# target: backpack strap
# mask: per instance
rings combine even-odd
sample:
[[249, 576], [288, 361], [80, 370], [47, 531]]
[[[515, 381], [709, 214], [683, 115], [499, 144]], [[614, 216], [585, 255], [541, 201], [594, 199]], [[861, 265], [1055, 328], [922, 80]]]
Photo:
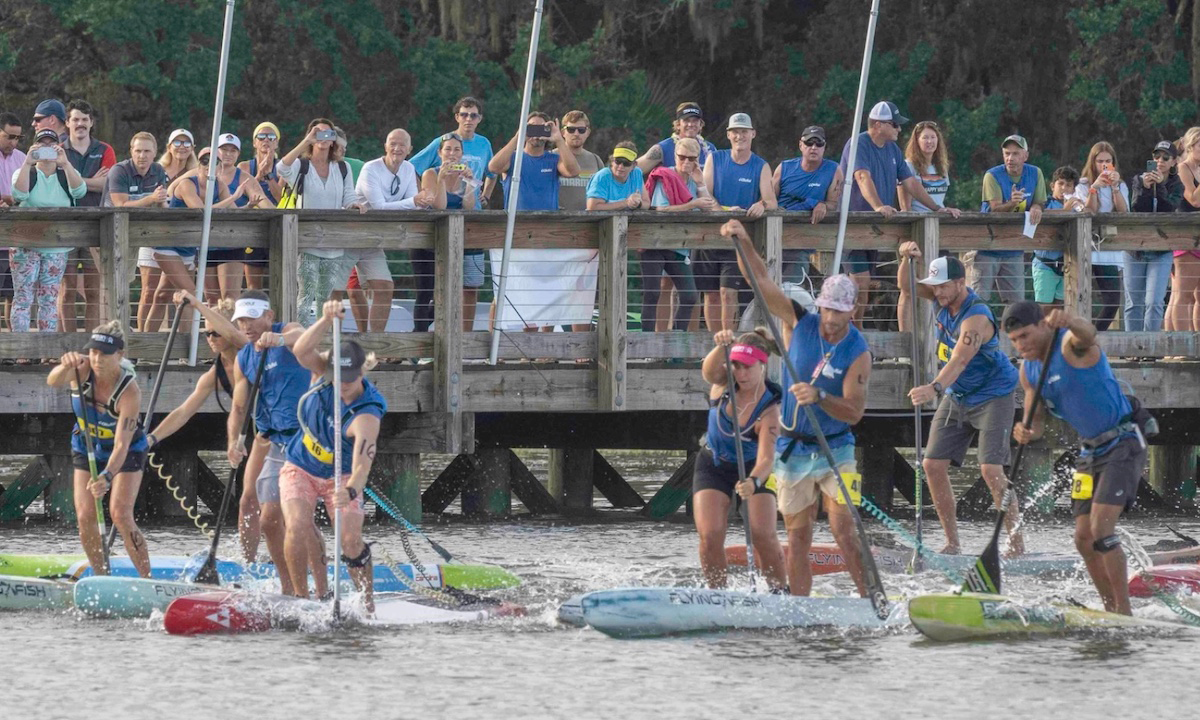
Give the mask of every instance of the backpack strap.
[[76, 201], [71, 192], [68, 179], [64, 169], [60, 168], [56, 168], [56, 175], [60, 185], [70, 201], [70, 207], [76, 207]]
[[303, 196], [305, 181], [306, 176], [309, 171], [311, 163], [308, 159], [300, 158], [300, 172], [296, 182], [295, 193], [298, 196]]
[[349, 172], [348, 164], [344, 161], [338, 161], [340, 171], [343, 182], [347, 180]]

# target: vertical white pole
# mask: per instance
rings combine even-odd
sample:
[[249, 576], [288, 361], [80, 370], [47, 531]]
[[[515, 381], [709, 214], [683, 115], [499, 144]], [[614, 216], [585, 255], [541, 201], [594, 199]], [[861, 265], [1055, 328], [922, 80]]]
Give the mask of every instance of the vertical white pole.
[[[341, 418], [342, 414], [341, 391], [341, 318], [334, 316], [332, 327], [332, 341], [331, 362], [333, 367], [332, 392], [332, 408], [334, 471], [333, 475], [335, 492], [342, 487], [342, 431]], [[340, 509], [333, 508], [334, 537], [333, 610], [335, 620], [340, 620], [341, 580], [341, 557], [342, 553], [341, 532], [341, 524], [342, 514]]]

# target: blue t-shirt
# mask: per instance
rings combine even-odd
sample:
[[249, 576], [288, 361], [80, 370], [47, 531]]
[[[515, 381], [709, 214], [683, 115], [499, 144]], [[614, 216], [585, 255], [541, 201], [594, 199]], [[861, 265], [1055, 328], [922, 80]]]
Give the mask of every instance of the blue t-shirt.
[[[492, 146], [486, 137], [477, 134], [469, 140], [463, 140], [463, 154], [461, 162], [469, 166], [475, 178], [481, 182], [485, 179], [495, 175], [488, 171], [488, 164], [493, 156]], [[410, 159], [418, 178], [429, 168], [438, 168], [442, 164], [438, 152], [445, 135], [434, 139], [423, 149]], [[481, 193], [477, 193], [475, 209], [480, 209], [479, 201]]]
[[[1053, 269], [1049, 264], [1063, 259], [1064, 255], [1063, 251], [1034, 251], [1034, 255], [1033, 264], [1040, 265]], [[1047, 198], [1046, 204], [1043, 209], [1047, 210], [1063, 209], [1063, 203], [1051, 196]], [[1057, 273], [1059, 270], [1053, 270]]]
[[[558, 167], [559, 155], [546, 152], [539, 156], [533, 156], [526, 153], [522, 165], [522, 178], [517, 211], [559, 210], [559, 174]], [[506, 208], [509, 196], [514, 158], [504, 175], [503, 186], [504, 199]]]
[[[662, 166], [669, 168], [675, 168], [675, 150], [676, 138], [673, 136], [657, 143], [661, 150], [663, 155]], [[710, 142], [706, 140], [698, 139], [700, 146], [700, 154], [699, 163], [702, 167], [710, 155], [716, 151], [715, 146]]]
[[825, 201], [828, 191], [836, 176], [838, 164], [828, 158], [823, 158], [818, 168], [812, 172], [808, 172], [803, 169], [803, 159], [798, 157], [785, 160], [780, 167], [780, 181], [779, 204], [784, 209], [794, 211], [810, 211], [817, 205]]
[[613, 202], [622, 201], [642, 190], [644, 186], [644, 177], [640, 168], [635, 165], [631, 170], [626, 182], [622, 184], [617, 182], [610, 168], [605, 168], [599, 171], [591, 177], [586, 190], [586, 197], [599, 199], [604, 202]]
[[[281, 442], [298, 428], [297, 405], [311, 378], [311, 373], [299, 364], [291, 350], [285, 347], [273, 347], [259, 352], [251, 342], [238, 351], [237, 362], [246, 379], [252, 384], [257, 373], [258, 364], [265, 352], [267, 361], [258, 395], [254, 402], [254, 418], [257, 433], [275, 442]], [[271, 332], [281, 333], [285, 324], [281, 322], [272, 323]]]
[[[866, 131], [859, 135], [855, 171], [862, 169], [868, 170], [880, 200], [883, 204], [898, 208], [896, 187], [899, 182], [913, 176], [901, 150], [895, 142], [888, 141], [883, 147], [876, 146]], [[870, 212], [875, 210], [863, 197], [857, 181], [850, 183], [850, 199], [849, 210]], [[840, 166], [844, 174], [853, 175], [847, 169], [851, 140], [847, 140], [843, 150]]]
[[760, 182], [761, 172], [766, 163], [759, 155], [752, 153], [746, 163], [740, 164], [733, 160], [731, 150], [718, 150], [710, 156], [709, 162], [713, 164], [713, 175], [714, 197], [719, 205], [726, 207], [739, 207], [746, 209], [761, 199], [761, 187]]

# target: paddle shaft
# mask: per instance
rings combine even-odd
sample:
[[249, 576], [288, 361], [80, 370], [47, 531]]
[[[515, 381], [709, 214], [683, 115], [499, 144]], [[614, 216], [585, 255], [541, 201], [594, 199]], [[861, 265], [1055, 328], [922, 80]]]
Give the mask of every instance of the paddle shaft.
[[[923, 460], [923, 438], [922, 405], [915, 402], [914, 407], [915, 471], [914, 476], [915, 534], [918, 548], [922, 544], [923, 522], [923, 489], [924, 483]], [[923, 358], [919, 357], [918, 333], [920, 329], [919, 324], [918, 297], [916, 293], [916, 273], [915, 264], [910, 257], [908, 264], [909, 286], [909, 295], [911, 314], [911, 363], [914, 387], [922, 385], [921, 363]], [[918, 551], [915, 547], [908, 566], [909, 573], [916, 572], [919, 568], [920, 556]]]
[[[730, 346], [726, 345], [724, 351], [726, 374], [726, 386], [730, 400], [730, 406], [739, 483], [746, 478], [745, 461], [741, 433], [740, 418], [736, 398], [736, 384], [733, 371]], [[743, 522], [747, 559], [747, 566], [749, 571], [752, 589], [757, 587], [757, 582], [748, 499], [743, 499], [738, 496], [740, 504], [740, 510]]]
[[[342, 488], [342, 444], [341, 361], [341, 317], [335, 314], [332, 321], [332, 384], [333, 441], [334, 451], [333, 485], [335, 493]], [[335, 620], [340, 618], [341, 582], [341, 511], [336, 506], [333, 510], [334, 528], [334, 562], [333, 613]]]
[[[860, 552], [864, 583], [876, 614], [882, 619], [889, 615], [888, 601], [876, 563], [870, 549], [869, 540], [859, 514], [838, 467], [834, 456], [811, 405], [802, 405], [803, 409], [821, 449], [836, 479], [850, 515], [860, 544]], [[782, 355], [783, 360], [790, 376], [797, 379], [801, 377], [793, 363], [774, 316], [769, 310], [765, 314], [767, 325]], [[755, 298], [764, 308], [768, 307], [757, 278], [744, 253], [740, 240], [735, 237], [733, 243], [742, 265], [747, 270], [745, 274], [751, 285]]]
[[[82, 381], [77, 366], [74, 370], [76, 393], [79, 399], [79, 411], [77, 419], [84, 442], [89, 465], [90, 478], [94, 482], [100, 478], [94, 449], [86, 416], [86, 411]], [[102, 497], [95, 497], [95, 504], [96, 516], [105, 568], [107, 574], [110, 564], [110, 545], [105, 541], [106, 531]], [[95, 391], [94, 386], [92, 390], [93, 410], [95, 413]]]

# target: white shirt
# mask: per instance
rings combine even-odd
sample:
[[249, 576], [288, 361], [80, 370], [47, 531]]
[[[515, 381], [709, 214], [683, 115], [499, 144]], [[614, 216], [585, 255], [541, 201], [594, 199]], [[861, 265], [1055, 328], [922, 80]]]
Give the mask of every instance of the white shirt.
[[389, 170], [382, 157], [365, 163], [355, 188], [358, 201], [369, 205], [371, 210], [411, 210], [418, 209], [412, 199], [419, 190], [419, 181], [413, 164], [407, 160], [402, 161], [397, 173], [394, 174]]
[[[356, 202], [353, 169], [347, 164], [347, 175], [344, 181], [338, 163], [330, 162], [328, 176], [323, 179], [311, 164], [304, 181], [304, 192], [298, 200], [297, 207], [305, 209], [342, 209]], [[277, 168], [280, 178], [295, 188], [300, 173], [301, 163], [298, 158], [293, 164], [289, 165], [279, 162]], [[330, 250], [306, 248], [302, 251], [319, 257], [334, 258], [344, 255], [343, 249]]]

